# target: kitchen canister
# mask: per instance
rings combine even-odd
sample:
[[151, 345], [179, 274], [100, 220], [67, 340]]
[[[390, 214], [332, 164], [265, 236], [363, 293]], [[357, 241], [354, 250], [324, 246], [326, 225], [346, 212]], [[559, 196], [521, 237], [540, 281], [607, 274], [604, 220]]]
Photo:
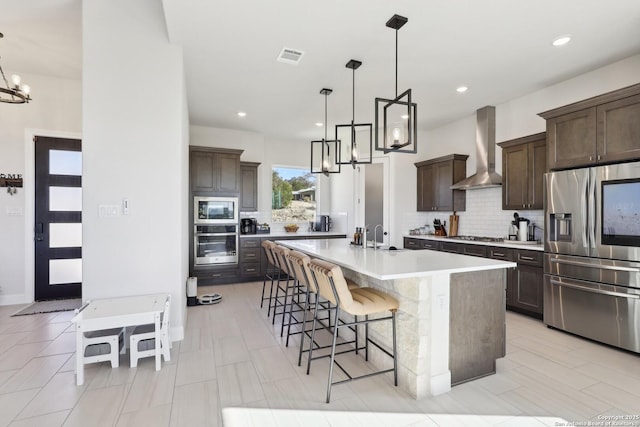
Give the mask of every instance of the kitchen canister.
[[527, 241], [528, 239], [528, 225], [529, 221], [521, 219], [519, 222], [518, 235], [518, 240], [521, 241]]

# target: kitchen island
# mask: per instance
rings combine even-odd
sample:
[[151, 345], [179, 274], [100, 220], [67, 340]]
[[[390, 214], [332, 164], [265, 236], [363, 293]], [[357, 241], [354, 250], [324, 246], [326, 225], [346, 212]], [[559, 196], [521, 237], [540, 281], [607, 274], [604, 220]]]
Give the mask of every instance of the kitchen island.
[[[361, 285], [381, 289], [397, 298], [400, 303], [397, 320], [399, 385], [417, 399], [448, 392], [452, 385], [495, 373], [495, 360], [505, 355], [505, 269], [515, 267], [516, 263], [426, 250], [420, 251], [376, 249], [354, 246], [343, 240], [287, 240], [276, 243], [341, 266], [346, 277]], [[383, 325], [371, 325], [370, 330], [375, 339], [389, 349], [391, 340], [391, 330]], [[370, 351], [370, 362], [381, 366], [389, 361], [381, 351]]]

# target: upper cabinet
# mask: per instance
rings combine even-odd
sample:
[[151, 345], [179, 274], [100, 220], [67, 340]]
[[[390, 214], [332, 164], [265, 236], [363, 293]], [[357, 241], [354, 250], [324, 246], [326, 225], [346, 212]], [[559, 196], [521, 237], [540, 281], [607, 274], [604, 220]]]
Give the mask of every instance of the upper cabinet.
[[240, 156], [243, 150], [221, 149], [217, 149], [206, 147], [196, 147], [190, 147], [190, 183], [192, 192], [212, 192], [226, 195], [239, 194], [241, 190], [241, 181]]
[[502, 149], [502, 172], [503, 176], [502, 195], [502, 209], [506, 210], [529, 209], [543, 209], [543, 196], [544, 174], [547, 170], [546, 134], [544, 132], [507, 141], [498, 144]]
[[451, 190], [450, 186], [466, 177], [466, 165], [467, 155], [452, 154], [451, 155], [415, 163], [417, 170], [417, 211], [465, 211], [466, 194], [464, 190]]
[[548, 166], [551, 170], [562, 169], [640, 159], [640, 83], [628, 87], [539, 114], [547, 122]]
[[240, 162], [241, 176], [240, 211], [250, 212], [254, 212], [258, 210], [257, 179], [258, 174], [257, 170], [260, 163], [248, 162]]

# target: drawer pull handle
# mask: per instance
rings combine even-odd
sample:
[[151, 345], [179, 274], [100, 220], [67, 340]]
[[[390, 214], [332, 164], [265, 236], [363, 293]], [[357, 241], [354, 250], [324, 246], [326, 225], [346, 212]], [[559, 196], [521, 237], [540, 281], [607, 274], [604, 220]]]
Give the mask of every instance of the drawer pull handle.
[[254, 272], [256, 271], [255, 268], [249, 268], [245, 270], [248, 272]]
[[216, 274], [212, 274], [212, 277], [220, 277], [223, 275], [219, 273]]
[[506, 255], [503, 253], [494, 252], [493, 255], [496, 256], [504, 257]]
[[248, 258], [255, 258], [256, 256], [256, 255], [252, 253], [245, 254], [245, 257]]
[[520, 259], [530, 261], [534, 261], [534, 258], [532, 257], [524, 256], [520, 256]]

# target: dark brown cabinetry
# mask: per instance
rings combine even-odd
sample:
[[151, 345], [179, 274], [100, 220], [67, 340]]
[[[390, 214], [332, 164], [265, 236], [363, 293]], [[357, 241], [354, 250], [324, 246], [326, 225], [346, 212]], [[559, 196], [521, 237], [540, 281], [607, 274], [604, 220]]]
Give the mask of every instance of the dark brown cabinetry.
[[506, 270], [506, 305], [508, 309], [538, 318], [542, 318], [543, 306], [543, 252], [539, 251], [523, 250], [501, 247], [442, 241], [404, 237], [404, 247], [408, 249], [424, 249], [427, 241], [430, 249], [442, 251], [516, 262], [518, 267]]
[[249, 162], [240, 162], [241, 180], [240, 207], [240, 211], [249, 212], [254, 212], [258, 210], [258, 185], [257, 180], [259, 163]]
[[240, 276], [244, 279], [248, 279], [253, 277], [260, 278], [261, 270], [261, 239], [257, 237], [255, 238], [241, 238], [240, 243], [239, 264]]
[[417, 170], [417, 211], [465, 211], [466, 193], [462, 190], [451, 190], [450, 186], [466, 177], [466, 163], [467, 155], [452, 154], [451, 155], [415, 163]]
[[543, 196], [544, 174], [547, 170], [546, 133], [536, 134], [499, 143], [502, 148], [502, 171], [503, 175], [502, 196], [502, 209], [543, 209]]
[[537, 317], [541, 318], [543, 310], [543, 253], [536, 251], [516, 250], [516, 261], [518, 265], [513, 278], [511, 289], [512, 295], [511, 306], [516, 309], [523, 310], [528, 314], [530, 313]]
[[238, 195], [241, 189], [240, 158], [242, 150], [221, 149], [205, 147], [196, 147], [194, 146], [190, 148], [190, 183], [192, 192], [201, 192], [216, 193], [222, 195]]
[[554, 170], [640, 159], [640, 83], [621, 89], [538, 114], [547, 120], [548, 168]]

